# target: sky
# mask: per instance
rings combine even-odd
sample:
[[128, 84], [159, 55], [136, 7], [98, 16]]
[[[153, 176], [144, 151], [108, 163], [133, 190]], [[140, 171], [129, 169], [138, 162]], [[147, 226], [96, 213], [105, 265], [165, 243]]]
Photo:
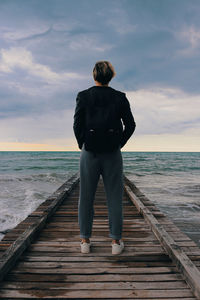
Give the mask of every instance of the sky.
[[92, 70], [96, 61], [107, 60], [113, 64], [117, 76], [111, 81], [110, 86], [127, 94], [136, 123], [136, 130], [122, 151], [200, 151], [200, 42], [200, 0], [72, 0], [0, 0], [0, 151], [19, 150], [77, 151], [78, 147], [73, 132], [73, 118], [77, 93], [94, 85], [92, 74]]

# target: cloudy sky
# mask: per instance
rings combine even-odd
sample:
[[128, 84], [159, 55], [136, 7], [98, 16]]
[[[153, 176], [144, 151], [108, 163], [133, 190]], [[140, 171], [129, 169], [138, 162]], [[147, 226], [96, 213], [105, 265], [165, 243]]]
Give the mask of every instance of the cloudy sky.
[[199, 133], [200, 129], [200, 0], [72, 0], [0, 0], [0, 150], [78, 150], [72, 128], [76, 96], [79, 91], [94, 85], [92, 78], [92, 68], [97, 60], [109, 60], [114, 66], [117, 74], [111, 83], [112, 87], [125, 92], [130, 102], [137, 126], [135, 133], [123, 150], [136, 151], [200, 151]]

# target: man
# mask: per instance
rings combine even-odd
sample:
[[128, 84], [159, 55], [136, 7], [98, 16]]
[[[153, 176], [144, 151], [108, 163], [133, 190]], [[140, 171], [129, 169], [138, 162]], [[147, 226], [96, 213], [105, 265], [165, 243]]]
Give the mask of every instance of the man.
[[127, 99], [125, 94], [108, 86], [110, 81], [115, 75], [114, 69], [110, 62], [106, 61], [100, 61], [95, 64], [93, 71], [93, 77], [96, 85], [80, 92], [77, 95], [73, 129], [81, 152], [80, 163], [80, 194], [78, 208], [78, 220], [80, 228], [81, 248], [81, 253], [89, 253], [91, 244], [90, 239], [92, 232], [93, 217], [94, 213], [93, 206], [95, 194], [100, 175], [102, 175], [107, 199], [108, 207], [110, 236], [112, 239], [112, 254], [120, 254], [124, 248], [124, 244], [122, 240], [123, 210], [122, 204], [123, 192], [123, 166], [121, 150], [133, 133], [136, 126], [130, 107], [129, 101]]

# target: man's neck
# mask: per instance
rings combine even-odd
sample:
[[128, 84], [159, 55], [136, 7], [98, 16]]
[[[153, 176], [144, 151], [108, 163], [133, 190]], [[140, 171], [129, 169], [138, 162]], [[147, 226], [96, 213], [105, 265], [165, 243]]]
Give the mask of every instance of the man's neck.
[[108, 84], [104, 84], [104, 85], [97, 81], [95, 81], [96, 86], [104, 87], [108, 87]]

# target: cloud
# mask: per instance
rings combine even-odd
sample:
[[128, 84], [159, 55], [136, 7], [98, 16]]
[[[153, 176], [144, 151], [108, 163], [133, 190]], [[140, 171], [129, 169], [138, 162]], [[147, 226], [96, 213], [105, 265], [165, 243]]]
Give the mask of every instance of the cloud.
[[193, 129], [193, 131], [200, 127], [200, 119], [199, 115], [200, 107], [200, 95], [194, 95], [188, 94], [179, 89], [169, 88], [153, 88], [149, 89], [143, 89], [126, 93], [127, 96], [130, 102], [136, 119], [137, 127], [137, 134], [174, 134], [187, 133], [187, 131]]
[[184, 39], [185, 37], [189, 42], [190, 45], [192, 49], [196, 48], [200, 46], [200, 29], [197, 29], [193, 26], [190, 27], [186, 30], [181, 33]]
[[84, 78], [80, 74], [76, 73], [69, 72], [57, 73], [51, 70], [52, 69], [48, 66], [35, 62], [32, 53], [24, 48], [20, 47], [12, 47], [9, 49], [1, 49], [0, 72], [10, 73], [13, 72], [18, 68], [26, 71], [30, 74], [34, 76], [39, 77], [47, 82], [52, 83], [57, 82], [64, 82], [67, 80], [72, 79], [74, 79], [72, 80]]
[[82, 34], [73, 38], [69, 43], [69, 49], [72, 51], [82, 51], [86, 50], [92, 52], [90, 51], [104, 52], [113, 48], [113, 45], [107, 43], [101, 43], [97, 38], [88, 36]]
[[178, 38], [184, 42], [185, 43], [185, 47], [177, 52], [179, 53], [177, 54], [187, 55], [193, 55], [199, 50], [200, 46], [200, 28], [197, 28], [193, 25], [190, 26], [185, 28], [182, 31], [177, 33]]
[[[122, 7], [121, 3], [118, 2], [115, 7], [113, 7], [110, 9], [106, 19], [106, 22], [108, 25], [109, 28], [111, 26], [117, 34], [122, 35], [130, 34], [135, 32], [138, 28], [137, 24], [133, 24], [132, 21], [133, 20], [129, 20], [129, 16], [126, 10]], [[107, 14], [103, 11], [99, 13], [99, 15], [103, 15]]]
[[25, 115], [20, 117], [10, 117], [6, 119], [0, 119], [0, 129], [1, 127], [0, 136], [0, 142], [11, 142], [34, 143], [51, 143], [51, 141], [54, 141], [55, 145], [57, 140], [63, 140], [74, 137], [73, 130], [73, 118], [74, 110], [67, 109], [59, 111], [43, 112], [43, 114], [28, 116]]
[[184, 36], [188, 37], [190, 43], [192, 48], [196, 48], [200, 46], [200, 29], [198, 29], [198, 30], [193, 27], [190, 27], [189, 31], [188, 32], [184, 32]]
[[39, 38], [44, 36], [48, 34], [48, 32], [52, 29], [48, 26], [46, 25], [41, 23], [39, 27], [35, 24], [32, 24], [32, 26], [29, 25], [28, 27], [24, 28], [17, 29], [6, 27], [1, 28], [1, 38], [2, 38], [9, 41], [23, 40], [33, 38]]
[[[8, 49], [0, 49], [0, 88], [2, 92], [0, 94], [0, 106], [1, 112], [0, 116], [5, 116], [15, 112], [15, 114], [34, 113], [34, 111], [38, 113], [42, 112], [43, 110], [56, 109], [63, 109], [63, 107], [70, 107], [74, 101], [75, 95], [84, 82], [92, 76], [82, 74], [84, 72], [79, 72], [54, 71], [49, 65], [38, 63], [34, 58], [32, 52], [23, 47], [11, 47]], [[40, 108], [38, 112], [38, 103]]]

